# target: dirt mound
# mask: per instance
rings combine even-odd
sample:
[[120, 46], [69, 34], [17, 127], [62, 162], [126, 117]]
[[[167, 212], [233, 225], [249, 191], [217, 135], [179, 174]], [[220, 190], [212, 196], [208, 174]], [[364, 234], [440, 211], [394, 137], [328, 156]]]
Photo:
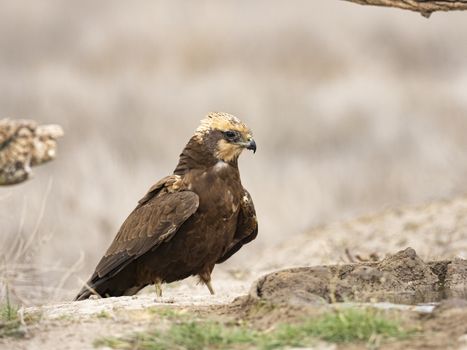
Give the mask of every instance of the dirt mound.
[[458, 259], [450, 261], [423, 262], [412, 248], [408, 248], [379, 262], [368, 262], [353, 264], [292, 268], [272, 273], [262, 277], [253, 285], [250, 293], [254, 298], [258, 298], [275, 303], [286, 303], [292, 305], [349, 301], [367, 302], [374, 301], [386, 301], [394, 303], [414, 304], [418, 303], [439, 301], [448, 297], [467, 298], [467, 260]]

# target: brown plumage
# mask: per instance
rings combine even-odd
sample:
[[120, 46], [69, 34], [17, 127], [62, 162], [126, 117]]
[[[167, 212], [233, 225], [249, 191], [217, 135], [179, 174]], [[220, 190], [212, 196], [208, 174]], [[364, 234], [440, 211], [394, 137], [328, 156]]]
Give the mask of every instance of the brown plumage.
[[86, 299], [94, 293], [104, 297], [110, 296], [133, 295], [148, 284], [156, 284], [157, 295], [161, 295], [160, 283], [168, 283], [196, 275], [206, 284], [212, 294], [211, 273], [215, 265], [223, 262], [256, 237], [258, 228], [255, 211], [250, 195], [242, 186], [237, 161], [243, 149], [257, 150], [249, 128], [234, 116], [224, 113], [210, 113], [201, 123], [181, 154], [178, 164], [173, 174], [162, 179], [151, 187], [122, 225], [116, 237], [99, 263], [90, 279], [77, 296], [76, 300]]

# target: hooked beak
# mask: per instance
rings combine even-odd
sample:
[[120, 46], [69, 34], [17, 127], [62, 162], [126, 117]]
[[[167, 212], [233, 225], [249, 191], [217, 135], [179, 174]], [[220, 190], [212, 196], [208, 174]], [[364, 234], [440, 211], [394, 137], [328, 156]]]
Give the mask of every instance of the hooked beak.
[[251, 150], [252, 150], [254, 154], [255, 153], [257, 148], [256, 143], [254, 140], [255, 139], [251, 139], [246, 145], [246, 149]]

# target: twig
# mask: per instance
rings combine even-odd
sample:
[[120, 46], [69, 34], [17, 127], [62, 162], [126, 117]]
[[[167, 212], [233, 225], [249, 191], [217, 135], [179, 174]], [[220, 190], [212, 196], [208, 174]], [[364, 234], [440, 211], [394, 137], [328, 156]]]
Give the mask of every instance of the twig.
[[0, 119], [0, 185], [13, 185], [25, 181], [31, 177], [32, 172], [31, 167], [45, 163], [56, 158], [57, 139], [64, 135], [61, 127], [57, 125], [39, 125], [35, 122], [30, 120], [20, 120]]
[[68, 268], [60, 280], [56, 287], [56, 289], [54, 293], [53, 300], [56, 300], [58, 297], [58, 291], [62, 289], [67, 280], [77, 271], [82, 264], [84, 260], [85, 253], [82, 250], [78, 259], [69, 269]]
[[351, 263], [355, 263], [355, 260], [350, 252], [351, 251], [347, 248], [345, 248], [345, 253], [348, 259]]
[[44, 196], [42, 200], [38, 217], [34, 228], [31, 234], [25, 243], [24, 241], [20, 240], [20, 244], [12, 261], [19, 261], [24, 258], [26, 254], [30, 249], [33, 250], [35, 249], [31, 248], [32, 244], [35, 240], [38, 234], [40, 226], [44, 217], [47, 200], [52, 188], [53, 179], [51, 178], [48, 183]]
[[440, 11], [444, 11], [467, 10], [467, 0], [344, 0], [347, 1], [352, 2], [363, 5], [368, 5], [388, 7], [398, 8], [402, 9], [409, 10], [421, 13], [423, 16], [428, 18], [433, 12]]

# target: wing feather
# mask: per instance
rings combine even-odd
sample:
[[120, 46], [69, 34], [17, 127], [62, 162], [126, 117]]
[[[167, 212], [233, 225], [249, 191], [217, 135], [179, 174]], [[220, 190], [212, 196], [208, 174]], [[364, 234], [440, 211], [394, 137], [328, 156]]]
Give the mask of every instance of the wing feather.
[[97, 277], [111, 277], [120, 271], [129, 263], [147, 252], [156, 248], [163, 242], [170, 240], [184, 222], [192, 215], [196, 212], [199, 204], [199, 196], [193, 192], [184, 190], [177, 192], [160, 191], [164, 184], [158, 186], [159, 183], [149, 190], [147, 195], [141, 200], [136, 208], [128, 217], [122, 225], [116, 237], [99, 263], [91, 280]]
[[242, 201], [240, 210], [237, 222], [237, 227], [235, 235], [233, 240], [219, 260], [215, 263], [220, 263], [224, 262], [228, 259], [239, 250], [244, 245], [250, 242], [256, 238], [258, 231], [258, 225], [256, 215], [256, 213], [252, 199], [248, 191], [244, 188], [244, 196]]

